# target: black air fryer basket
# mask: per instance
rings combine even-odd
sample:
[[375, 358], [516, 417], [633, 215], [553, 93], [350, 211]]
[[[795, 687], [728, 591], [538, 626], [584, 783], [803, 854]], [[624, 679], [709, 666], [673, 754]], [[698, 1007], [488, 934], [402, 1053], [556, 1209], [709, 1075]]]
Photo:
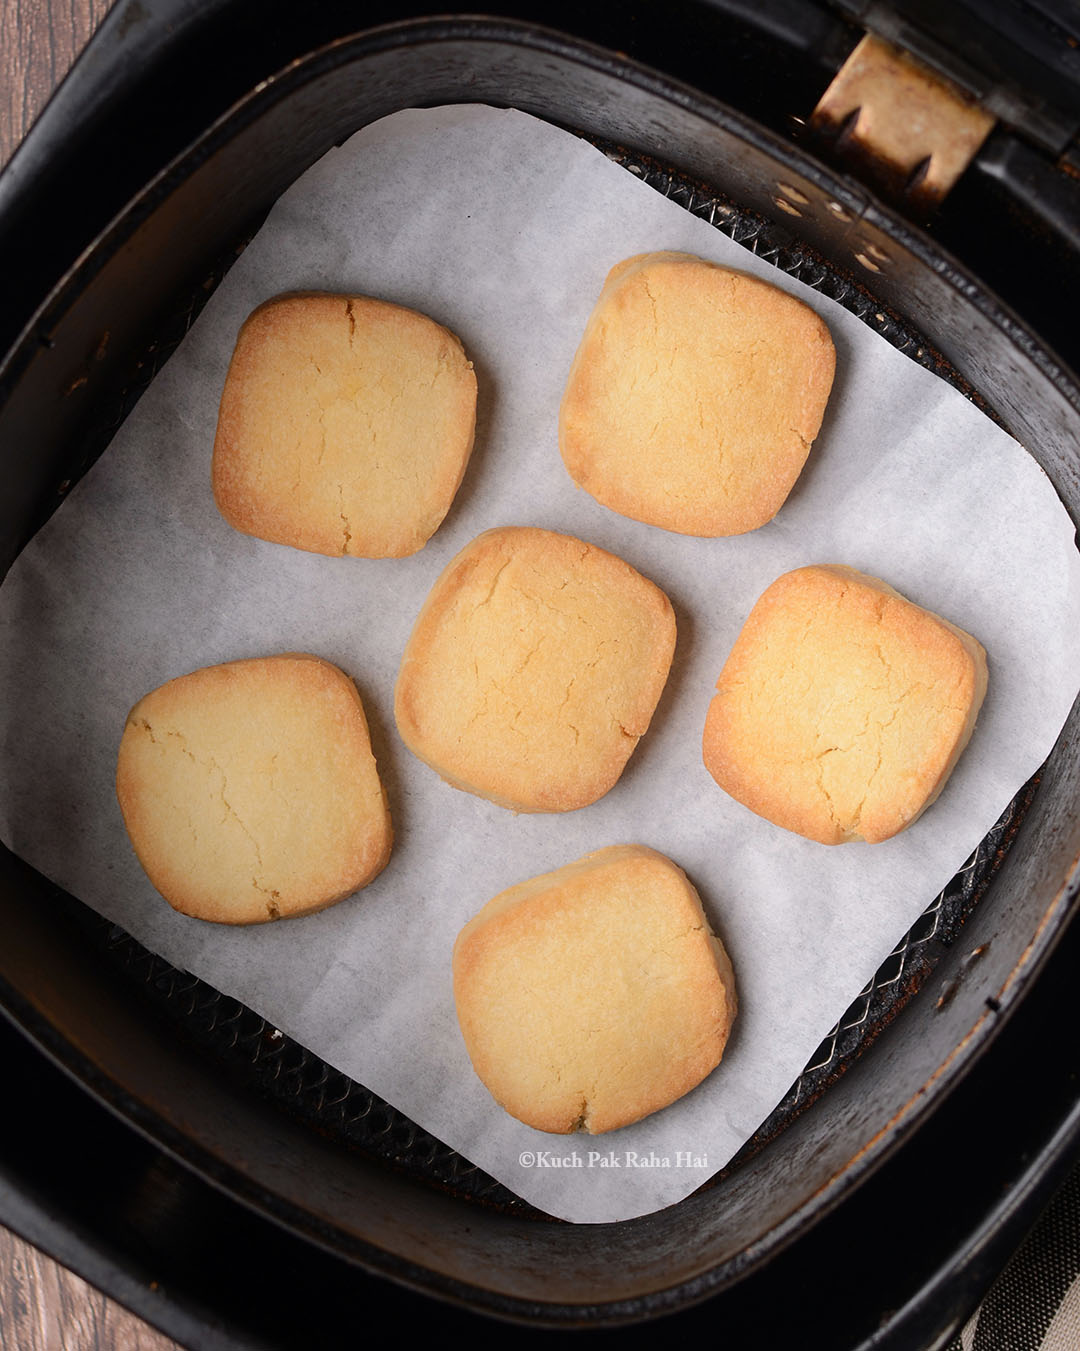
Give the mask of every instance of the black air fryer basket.
[[[378, 1099], [237, 1004], [150, 954], [5, 851], [0, 859], [0, 1039], [11, 1093], [0, 1146], [0, 1216], [190, 1345], [343, 1345], [376, 1310], [407, 1321], [439, 1307], [442, 1327], [482, 1333], [511, 1318], [525, 1337], [547, 1328], [662, 1330], [723, 1333], [734, 1345], [929, 1346], [966, 1314], [1077, 1152], [1077, 1019], [1070, 1001], [1080, 850], [1080, 713], [1075, 709], [1050, 759], [849, 1010], [772, 1116], [726, 1170], [676, 1207], [619, 1225], [573, 1226], [548, 1220]], [[493, 6], [483, 17], [431, 14], [422, 6], [121, 0], [0, 181], [0, 240], [12, 268], [0, 328], [0, 442], [5, 482], [0, 523], [5, 568], [101, 450], [280, 192], [320, 155], [363, 125], [401, 108], [464, 101], [516, 107], [589, 137], [630, 170], [756, 253], [840, 301], [903, 351], [957, 385], [1011, 431], [1043, 467], [1075, 520], [1080, 518], [1080, 407], [1072, 317], [1080, 300], [1080, 80], [1066, 4], [880, 5], [850, 0]], [[916, 57], [959, 105], [984, 107], [996, 124], [955, 186], [937, 193], [930, 164], [900, 165], [857, 141], [854, 119], [815, 113], [825, 89], [867, 30]]]

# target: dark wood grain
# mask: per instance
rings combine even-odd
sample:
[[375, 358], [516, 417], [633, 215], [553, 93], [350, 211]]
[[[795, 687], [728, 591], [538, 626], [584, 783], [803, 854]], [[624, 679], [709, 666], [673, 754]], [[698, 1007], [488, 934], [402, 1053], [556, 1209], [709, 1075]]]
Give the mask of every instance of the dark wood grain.
[[175, 1351], [176, 1345], [39, 1251], [7, 1231], [0, 1228], [0, 1351]]
[[113, 0], [0, 0], [0, 163], [5, 163], [110, 7]]
[[[14, 1234], [0, 1227], [0, 1351], [179, 1351], [175, 1344]], [[6, 162], [109, 8], [112, 0], [0, 0], [0, 165]]]

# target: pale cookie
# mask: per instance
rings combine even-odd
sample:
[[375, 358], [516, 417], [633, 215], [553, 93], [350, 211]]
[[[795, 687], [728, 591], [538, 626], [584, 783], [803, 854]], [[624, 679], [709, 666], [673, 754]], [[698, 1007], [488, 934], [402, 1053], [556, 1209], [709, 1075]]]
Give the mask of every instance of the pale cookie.
[[395, 692], [395, 716], [404, 743], [451, 784], [520, 812], [565, 812], [593, 803], [613, 786], [650, 721], [668, 674], [675, 644], [675, 618], [665, 593], [618, 557], [574, 538], [536, 528], [506, 527], [482, 533], [449, 564], [428, 595], [405, 649]]
[[464, 473], [473, 446], [477, 387], [472, 366], [455, 335], [423, 314], [373, 298], [295, 293], [269, 301], [252, 313], [240, 331], [221, 399], [212, 468], [213, 494], [224, 519], [243, 533], [320, 554], [376, 558], [405, 556], [420, 550], [445, 518]]
[[169, 681], [140, 700], [129, 714], [120, 745], [116, 779], [119, 802], [134, 850], [154, 886], [175, 909], [197, 918], [232, 924], [247, 924], [309, 913], [338, 902], [373, 880], [389, 860], [392, 840], [390, 817], [371, 748], [363, 707], [353, 682], [334, 665], [307, 654], [289, 654], [207, 667]]
[[720, 941], [711, 933], [697, 893], [680, 868], [664, 856], [642, 845], [603, 848], [565, 867], [514, 886], [491, 900], [460, 932], [453, 953], [454, 998], [465, 1045], [478, 1077], [506, 1112], [538, 1130], [563, 1134], [581, 1130], [595, 1134], [626, 1126], [674, 1102], [699, 1084], [720, 1062], [737, 1009], [732, 966]]
[[986, 652], [974, 638], [947, 621], [903, 598], [884, 582], [843, 566], [810, 566], [780, 576], [756, 602], [724, 666], [705, 721], [703, 762], [724, 791], [759, 815], [791, 831], [826, 844], [884, 841], [910, 825], [938, 796], [971, 735], [987, 686]]
[[683, 534], [710, 537], [736, 535], [761, 527], [776, 514], [794, 486], [821, 425], [834, 374], [835, 352], [826, 324], [805, 304], [770, 284], [684, 253], [652, 253], [629, 258], [610, 271], [573, 362], [560, 410], [558, 442], [570, 477], [602, 504], [630, 518]]

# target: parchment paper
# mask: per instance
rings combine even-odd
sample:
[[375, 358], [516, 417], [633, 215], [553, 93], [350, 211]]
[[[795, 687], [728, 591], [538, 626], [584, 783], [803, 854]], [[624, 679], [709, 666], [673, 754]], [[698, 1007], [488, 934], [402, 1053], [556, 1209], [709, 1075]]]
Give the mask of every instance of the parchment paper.
[[[904, 357], [834, 303], [770, 268], [576, 139], [517, 113], [472, 107], [401, 113], [368, 128], [313, 167], [283, 198], [92, 472], [18, 560], [0, 594], [5, 839], [17, 853], [160, 954], [244, 1002], [547, 1212], [579, 1222], [623, 1219], [676, 1202], [722, 1166], [774, 1107], [855, 995], [1048, 754], [1075, 697], [1080, 669], [1080, 572], [1071, 523], [1035, 461], [951, 388]], [[724, 1063], [697, 1091], [642, 1123], [605, 1137], [546, 1137], [506, 1117], [474, 1076], [457, 1032], [449, 960], [458, 928], [492, 896], [513, 883], [618, 842], [646, 842], [686, 868], [735, 963], [741, 1009]], [[619, 553], [669, 593], [680, 625], [676, 662], [652, 726], [615, 789], [595, 806], [562, 816], [518, 816], [447, 786], [402, 747], [392, 723], [392, 688], [401, 651], [424, 595], [449, 559], [483, 528], [531, 523], [571, 533]], [[557, 454], [556, 414], [569, 363], [609, 267], [629, 254], [681, 249], [752, 272], [800, 295], [827, 320], [839, 351], [836, 384], [825, 423], [797, 489], [772, 524], [739, 539], [692, 540], [622, 519], [573, 486]], [[242, 929], [217, 927], [175, 915], [149, 885], [129, 847], [112, 789], [116, 750], [129, 706], [166, 679], [212, 662], [303, 649], [335, 661], [355, 678], [369, 713], [398, 836], [390, 866], [367, 890], [317, 916]], [[319, 558], [239, 535], [218, 517], [208, 475], [219, 394], [238, 326], [257, 302], [291, 288], [371, 294], [421, 309], [458, 333], [476, 365], [481, 393], [477, 450], [450, 516], [425, 550], [405, 561]], [[782, 571], [815, 561], [852, 564], [977, 635], [989, 652], [990, 688], [973, 740], [938, 803], [909, 831], [882, 845], [819, 846], [772, 827], [723, 795], [700, 763], [703, 716], [725, 657], [756, 596]]]

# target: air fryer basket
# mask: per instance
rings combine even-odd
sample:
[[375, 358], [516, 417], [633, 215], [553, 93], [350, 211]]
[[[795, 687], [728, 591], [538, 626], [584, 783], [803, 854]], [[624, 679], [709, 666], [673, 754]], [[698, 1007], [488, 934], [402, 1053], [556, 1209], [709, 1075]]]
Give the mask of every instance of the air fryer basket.
[[[989, 1045], [1061, 937], [1076, 906], [1080, 834], [1077, 710], [1048, 762], [954, 884], [931, 907], [770, 1122], [720, 1179], [668, 1211], [625, 1223], [581, 1228], [547, 1222], [392, 1112], [234, 1004], [144, 953], [5, 851], [0, 863], [0, 994], [11, 1017], [102, 1100], [225, 1191], [341, 1258], [475, 1308], [542, 1323], [621, 1323], [676, 1309], [729, 1287], [837, 1206], [939, 1104]], [[252, 89], [140, 189], [52, 289], [0, 369], [0, 443], [11, 491], [0, 507], [5, 566], [95, 456], [212, 285], [280, 192], [320, 154], [364, 124], [402, 107], [464, 101], [515, 106], [598, 140], [652, 182], [765, 256], [847, 304], [915, 359], [938, 368], [984, 403], [1042, 464], [1075, 519], [1080, 517], [1080, 398], [1070, 376], [1016, 319], [922, 233], [784, 139], [698, 92], [588, 43], [510, 20], [440, 19], [388, 24], [310, 49]]]

